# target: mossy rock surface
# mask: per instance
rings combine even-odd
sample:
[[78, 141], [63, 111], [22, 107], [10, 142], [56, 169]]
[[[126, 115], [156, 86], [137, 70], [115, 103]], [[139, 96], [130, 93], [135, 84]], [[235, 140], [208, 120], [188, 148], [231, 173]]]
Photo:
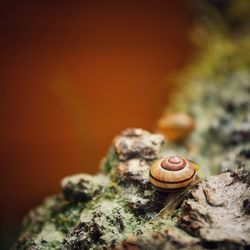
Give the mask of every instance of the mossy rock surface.
[[[16, 249], [125, 249], [135, 247], [135, 249], [164, 249], [168, 247], [175, 249], [180, 246], [187, 249], [191, 248], [200, 249], [206, 248], [207, 242], [212, 242], [219, 250], [223, 245], [244, 246], [249, 244], [249, 228], [250, 224], [249, 205], [249, 182], [247, 173], [242, 170], [226, 173], [212, 177], [192, 189], [183, 197], [184, 201], [180, 207], [175, 207], [167, 216], [161, 217], [160, 212], [168, 204], [169, 193], [159, 191], [152, 186], [148, 180], [149, 169], [153, 162], [168, 153], [167, 145], [162, 135], [153, 134], [141, 129], [130, 129], [125, 131], [114, 140], [110, 153], [103, 162], [103, 169], [107, 163], [112, 167], [107, 172], [94, 176], [83, 174], [66, 177], [62, 182], [62, 194], [48, 199], [39, 208], [32, 210], [25, 220], [23, 231], [14, 247]], [[228, 222], [232, 227], [224, 230]], [[218, 230], [222, 230], [225, 234], [218, 234]], [[222, 219], [215, 222], [217, 216]], [[237, 225], [238, 231], [233, 231]]]

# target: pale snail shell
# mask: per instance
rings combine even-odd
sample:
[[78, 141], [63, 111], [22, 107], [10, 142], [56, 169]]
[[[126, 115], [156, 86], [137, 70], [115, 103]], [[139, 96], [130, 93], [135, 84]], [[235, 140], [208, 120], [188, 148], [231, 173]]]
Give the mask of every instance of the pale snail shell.
[[176, 156], [170, 156], [172, 157], [163, 158], [155, 162], [150, 169], [149, 179], [151, 183], [158, 189], [165, 191], [177, 191], [183, 189], [189, 185], [195, 180], [198, 167], [195, 163], [180, 157]]
[[186, 139], [193, 130], [195, 126], [194, 119], [189, 115], [185, 113], [175, 113], [171, 114], [167, 114], [162, 117], [157, 123], [157, 130], [165, 135], [167, 139], [168, 139], [173, 142], [177, 142]]

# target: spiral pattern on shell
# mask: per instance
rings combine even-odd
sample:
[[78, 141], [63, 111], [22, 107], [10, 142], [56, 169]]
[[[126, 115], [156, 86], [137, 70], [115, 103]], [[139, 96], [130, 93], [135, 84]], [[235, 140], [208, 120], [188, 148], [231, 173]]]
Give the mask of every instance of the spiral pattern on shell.
[[180, 157], [176, 156], [166, 157], [155, 162], [150, 169], [150, 174], [149, 178], [151, 183], [158, 189], [165, 191], [177, 191], [183, 189], [189, 185], [194, 181], [196, 177], [196, 173], [198, 169], [197, 165], [190, 161]]

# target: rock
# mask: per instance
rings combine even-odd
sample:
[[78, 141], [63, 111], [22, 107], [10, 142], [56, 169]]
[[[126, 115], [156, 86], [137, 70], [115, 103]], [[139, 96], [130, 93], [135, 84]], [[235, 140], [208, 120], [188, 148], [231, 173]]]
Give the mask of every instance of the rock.
[[160, 212], [160, 210], [164, 208], [168, 195], [165, 193], [156, 191], [150, 192], [150, 187], [143, 192], [143, 193], [135, 195], [132, 192], [127, 194], [125, 198], [126, 201], [128, 206], [131, 210], [136, 216], [141, 217], [148, 219], [152, 219], [156, 214]]
[[69, 201], [79, 202], [80, 201], [85, 201], [90, 199], [95, 196], [98, 192], [101, 192], [101, 189], [105, 187], [108, 182], [108, 178], [102, 175], [93, 176], [86, 174], [79, 174], [67, 177], [62, 180], [61, 185], [65, 199]]
[[68, 234], [64, 241], [61, 249], [86, 249], [95, 248], [108, 249], [116, 244], [114, 243], [117, 242], [122, 235], [126, 235], [127, 232], [131, 230], [131, 228], [137, 224], [137, 220], [133, 220], [133, 216], [125, 211], [123, 207], [111, 201], [105, 201], [95, 205], [89, 213], [82, 213], [79, 223], [70, 234]]
[[197, 236], [203, 240], [209, 242], [223, 242], [232, 243], [238, 245], [250, 245], [250, 216], [248, 213], [249, 209], [250, 189], [250, 183], [248, 179], [249, 174], [241, 170], [230, 173], [230, 172], [223, 173], [217, 176], [212, 176], [208, 178], [208, 180], [199, 184], [198, 188], [191, 192], [191, 197], [185, 201], [182, 207], [184, 210], [184, 214], [181, 219], [180, 225], [191, 234]]
[[183, 232], [174, 229], [170, 229], [160, 232], [161, 231], [156, 231], [152, 234], [150, 238], [146, 238], [145, 235], [137, 236], [133, 236], [123, 241], [118, 245], [117, 245], [115, 249], [118, 250], [132, 249], [132, 250], [136, 249], [141, 250], [141, 249], [150, 250], [159, 250], [157, 249], [170, 250], [182, 249], [189, 250], [198, 250], [205, 249], [198, 243], [200, 243], [198, 238], [193, 237]]
[[119, 177], [122, 179], [126, 181], [133, 181], [143, 185], [145, 185], [149, 184], [148, 174], [150, 166], [150, 164], [149, 164], [143, 160], [137, 159], [132, 159], [127, 161], [119, 163], [117, 167], [117, 172]]
[[106, 158], [103, 163], [103, 168], [105, 173], [113, 172], [111, 174], [117, 181], [122, 183], [127, 182], [133, 182], [143, 186], [150, 184], [148, 178], [149, 169], [153, 161], [159, 158], [165, 142], [164, 136], [157, 134], [153, 134], [145, 130], [136, 128], [130, 128], [132, 129], [127, 129], [114, 139], [112, 146]]
[[121, 161], [126, 161], [130, 159], [134, 159], [137, 158], [141, 160], [150, 161], [158, 158], [162, 147], [165, 141], [163, 135], [153, 134], [141, 129], [128, 129], [124, 131], [119, 136], [115, 138], [113, 143], [115, 151], [120, 162]]

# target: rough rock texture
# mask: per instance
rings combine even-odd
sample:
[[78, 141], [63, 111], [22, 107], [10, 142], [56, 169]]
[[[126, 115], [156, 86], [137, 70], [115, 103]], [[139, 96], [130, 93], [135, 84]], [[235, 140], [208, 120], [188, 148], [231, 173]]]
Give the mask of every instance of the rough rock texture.
[[114, 143], [114, 150], [117, 156], [118, 160], [117, 170], [116, 168], [114, 175], [118, 175], [118, 179], [123, 177], [124, 181], [128, 179], [136, 181], [140, 184], [144, 184], [148, 183], [148, 170], [152, 163], [155, 159], [159, 158], [161, 149], [164, 144], [165, 140], [163, 136], [159, 134], [152, 134], [144, 130], [140, 129], [127, 129], [119, 136], [115, 138]]
[[[176, 144], [165, 142], [163, 135], [152, 134], [142, 129], [127, 129], [115, 138], [108, 153], [101, 163], [102, 172], [95, 176], [81, 174], [67, 177], [61, 182], [62, 194], [46, 199], [42, 205], [30, 212], [25, 219], [21, 233], [12, 249], [44, 250], [49, 249], [73, 250], [88, 249], [200, 249], [250, 249], [250, 189], [249, 171], [250, 167], [250, 56], [250, 20], [248, 11], [249, 1], [240, 0], [221, 1], [211, 1], [209, 8], [203, 1], [198, 1], [202, 18], [193, 32], [193, 36], [202, 46], [200, 57], [177, 79], [180, 87], [167, 109], [167, 112], [186, 112], [194, 117], [196, 125], [192, 135], [184, 142]], [[201, 183], [183, 194], [174, 207], [167, 215], [162, 212], [168, 204], [171, 194], [158, 191], [148, 182], [148, 169], [154, 161], [162, 157], [176, 154], [197, 162], [201, 168], [198, 175], [204, 179]]]
[[75, 202], [79, 202], [92, 199], [96, 194], [102, 192], [108, 182], [108, 179], [101, 175], [102, 176], [93, 176], [85, 174], [79, 174], [73, 176], [67, 177], [63, 179], [61, 185], [64, 196], [66, 200]]
[[250, 190], [250, 183], [249, 181], [250, 175], [242, 170], [239, 170], [232, 173], [228, 172], [215, 176], [209, 177], [207, 181], [200, 184], [197, 189], [193, 190], [191, 193], [192, 198], [186, 200], [183, 205], [184, 213], [180, 222], [181, 227], [187, 230], [192, 234], [197, 236], [205, 241], [212, 242], [227, 242], [242, 245], [240, 244], [249, 245], [250, 243], [250, 216], [249, 212]]
[[[61, 183], [63, 196], [58, 196], [47, 199], [43, 205], [37, 209], [33, 210], [27, 218], [24, 224], [24, 230], [14, 248], [19, 249], [106, 249], [115, 248], [118, 243], [132, 235], [140, 234], [142, 229], [147, 221], [151, 220], [165, 205], [167, 195], [157, 191], [148, 183], [148, 176], [149, 168], [153, 161], [159, 158], [162, 147], [164, 143], [164, 136], [153, 134], [141, 129], [130, 129], [124, 131], [114, 141], [109, 154], [103, 162], [103, 170], [105, 174], [101, 174], [94, 176], [84, 174], [80, 174], [64, 178]], [[122, 165], [127, 167], [127, 169], [121, 169]]]
[[114, 149], [120, 161], [127, 161], [130, 159], [136, 159], [148, 161], [151, 161], [158, 158], [161, 148], [164, 143], [164, 138], [162, 135], [152, 134], [144, 130], [140, 129], [127, 129], [120, 134], [122, 135], [117, 136], [114, 141]]

